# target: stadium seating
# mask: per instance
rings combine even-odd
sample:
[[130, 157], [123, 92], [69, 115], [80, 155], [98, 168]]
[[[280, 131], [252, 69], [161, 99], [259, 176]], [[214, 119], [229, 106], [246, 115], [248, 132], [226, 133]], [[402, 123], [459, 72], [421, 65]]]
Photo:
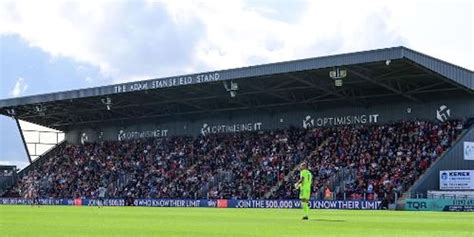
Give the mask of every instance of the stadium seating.
[[355, 126], [303, 129], [291, 128], [286, 130], [217, 134], [195, 137], [176, 137], [121, 141], [113, 141], [80, 145], [67, 145], [37, 168], [22, 178], [8, 194], [24, 195], [27, 190], [36, 189], [41, 197], [67, 198], [86, 197], [96, 197], [98, 188], [102, 186], [107, 189], [106, 197], [157, 198], [228, 198], [251, 199], [271, 198], [282, 199], [297, 197], [297, 191], [292, 187], [298, 178], [296, 167], [304, 160], [308, 161], [315, 178], [313, 191], [317, 191], [327, 183], [328, 179], [343, 169], [352, 170], [355, 175], [353, 181], [342, 188], [349, 198], [360, 198], [365, 192], [373, 198], [395, 192], [400, 193], [408, 189], [436, 158], [451, 146], [462, 130], [463, 121], [452, 120], [442, 123], [423, 121], [406, 121], [385, 125]]
[[[347, 196], [353, 199], [361, 199], [364, 193], [373, 196], [382, 195], [393, 198], [393, 193], [399, 194], [408, 189], [436, 158], [449, 148], [463, 128], [461, 121], [450, 121], [440, 124], [424, 121], [406, 121], [387, 125], [342, 127], [332, 128], [326, 142], [314, 152], [308, 160], [311, 167], [317, 167], [313, 172], [317, 176], [313, 190], [317, 190], [325, 185], [326, 180], [342, 168], [352, 169], [355, 173], [354, 183], [349, 183], [344, 189]], [[274, 197], [285, 196], [296, 196], [296, 191], [291, 189], [292, 183], [296, 182], [297, 175], [292, 175], [290, 180]]]

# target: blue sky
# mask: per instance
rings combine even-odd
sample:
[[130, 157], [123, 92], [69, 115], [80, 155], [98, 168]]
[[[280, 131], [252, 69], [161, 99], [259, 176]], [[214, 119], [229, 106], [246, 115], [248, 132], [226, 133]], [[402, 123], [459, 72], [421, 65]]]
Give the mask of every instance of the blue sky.
[[[46, 1], [1, 1], [0, 6], [0, 98], [6, 98], [89, 87], [128, 81], [189, 73], [340, 53], [403, 45], [470, 69], [474, 69], [474, 33], [473, 2], [468, 0], [441, 1], [433, 0], [399, 1], [310, 1], [256, 0], [210, 1]], [[0, 164], [16, 164], [22, 167], [26, 165], [26, 158], [14, 120], [0, 116]]]
[[[0, 66], [0, 76], [1, 80], [0, 89], [0, 98], [7, 98], [14, 97], [16, 93], [23, 95], [52, 92], [87, 87], [98, 84], [84, 78], [94, 78], [103, 80], [97, 67], [78, 63], [68, 58], [52, 57], [47, 53], [37, 48], [29, 46], [26, 41], [15, 35], [2, 35], [0, 38], [0, 49], [1, 55]], [[7, 117], [0, 116], [0, 128], [2, 136], [0, 138], [0, 160], [5, 164], [13, 163], [23, 167], [27, 159], [15, 121]], [[15, 88], [20, 89], [14, 93]]]

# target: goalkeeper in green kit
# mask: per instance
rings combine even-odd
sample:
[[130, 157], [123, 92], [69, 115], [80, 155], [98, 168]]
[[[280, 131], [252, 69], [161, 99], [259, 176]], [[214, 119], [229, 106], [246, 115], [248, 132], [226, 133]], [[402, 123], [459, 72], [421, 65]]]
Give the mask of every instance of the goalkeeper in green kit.
[[295, 184], [295, 188], [299, 188], [300, 190], [299, 198], [301, 201], [301, 205], [303, 209], [304, 213], [303, 220], [308, 220], [309, 205], [309, 201], [311, 193], [312, 179], [313, 177], [311, 173], [308, 169], [308, 166], [306, 162], [301, 163], [300, 172], [300, 177], [299, 181]]

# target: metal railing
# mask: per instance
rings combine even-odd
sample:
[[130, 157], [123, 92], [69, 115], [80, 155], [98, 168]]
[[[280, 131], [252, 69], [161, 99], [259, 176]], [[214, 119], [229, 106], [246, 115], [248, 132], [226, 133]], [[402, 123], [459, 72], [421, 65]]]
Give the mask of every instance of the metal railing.
[[325, 187], [329, 187], [334, 196], [336, 193], [344, 193], [346, 184], [354, 179], [355, 175], [355, 170], [351, 169], [347, 167], [342, 167], [333, 175], [327, 180], [325, 182], [323, 186], [317, 190], [316, 195], [317, 198], [324, 198], [324, 191]]
[[419, 199], [474, 199], [474, 191], [436, 191], [433, 190], [429, 191], [425, 192], [427, 193], [422, 193], [408, 192], [404, 194], [405, 199], [406, 198]]

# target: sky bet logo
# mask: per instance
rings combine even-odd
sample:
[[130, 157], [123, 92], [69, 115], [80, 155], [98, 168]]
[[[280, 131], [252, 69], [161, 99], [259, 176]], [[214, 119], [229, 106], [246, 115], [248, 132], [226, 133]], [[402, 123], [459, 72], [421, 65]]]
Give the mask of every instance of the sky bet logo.
[[213, 200], [209, 200], [208, 203], [208, 207], [216, 207], [217, 205], [217, 201]]

